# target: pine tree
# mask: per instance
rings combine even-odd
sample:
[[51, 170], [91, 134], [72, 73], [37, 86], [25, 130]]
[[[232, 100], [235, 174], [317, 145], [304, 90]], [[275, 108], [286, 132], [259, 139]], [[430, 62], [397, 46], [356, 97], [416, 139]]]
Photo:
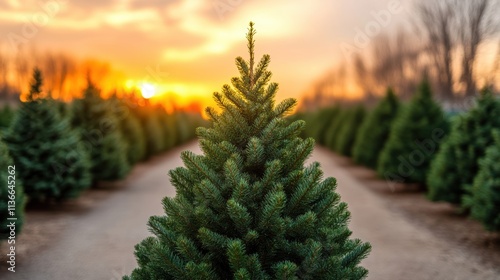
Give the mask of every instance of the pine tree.
[[389, 138], [381, 153], [377, 171], [383, 177], [392, 181], [401, 181], [412, 183], [424, 184], [429, 170], [429, 166], [432, 159], [436, 153], [443, 138], [446, 134], [448, 130], [448, 123], [440, 106], [433, 101], [430, 86], [428, 82], [424, 81], [420, 86], [418, 91], [409, 104], [403, 108], [401, 112], [394, 121]]
[[317, 138], [317, 142], [322, 145], [327, 145], [328, 135], [328, 130], [333, 121], [337, 118], [340, 112], [340, 108], [338, 106], [334, 106], [334, 107], [329, 108], [328, 113], [329, 111], [329, 114], [325, 116], [325, 119], [319, 132], [318, 133]]
[[431, 171], [427, 179], [427, 183], [429, 187], [429, 199], [436, 201], [445, 201], [456, 204], [460, 204], [463, 196], [471, 185], [479, 169], [479, 159], [484, 156], [486, 148], [492, 144], [494, 140], [491, 131], [495, 129], [500, 129], [500, 102], [496, 100], [489, 89], [484, 89], [479, 97], [475, 106], [468, 112], [460, 116], [457, 116], [449, 136], [446, 141], [446, 145], [439, 151], [435, 159], [432, 163]]
[[158, 116], [154, 110], [151, 110], [151, 105], [147, 104], [145, 108], [141, 108], [141, 121], [144, 127], [144, 131], [146, 140], [146, 153], [147, 157], [150, 157], [159, 154], [163, 149], [165, 145], [164, 143], [166, 142], [162, 128], [161, 123]]
[[375, 169], [377, 164], [380, 153], [389, 137], [391, 126], [397, 114], [399, 106], [399, 102], [391, 88], [389, 88], [384, 99], [382, 99], [368, 116], [366, 117], [361, 126], [353, 148], [353, 158], [355, 162]]
[[6, 130], [10, 125], [14, 117], [15, 113], [15, 112], [9, 105], [5, 105], [0, 111], [0, 132], [1, 134], [2, 130]]
[[296, 121], [289, 125], [283, 116], [295, 105], [295, 100], [289, 99], [275, 106], [274, 99], [278, 86], [274, 83], [269, 83], [271, 72], [267, 70], [271, 58], [266, 54], [255, 68], [254, 62], [254, 31], [252, 22], [247, 36], [250, 58], [248, 62], [238, 56], [236, 63], [241, 76], [232, 80], [233, 87], [225, 85], [221, 93], [214, 93], [214, 98], [222, 110], [221, 114], [210, 108], [206, 110], [213, 127], [197, 129], [204, 155], [196, 155], [190, 152], [182, 152], [182, 158], [186, 166], [170, 171], [171, 181], [178, 191], [175, 198], [164, 198], [163, 203], [166, 215], [150, 217], [149, 228], [157, 236], [147, 238], [135, 247], [139, 266], [128, 279], [342, 279], [362, 279], [368, 272], [358, 264], [368, 253], [370, 245], [357, 240], [349, 239], [350, 232], [347, 226], [349, 213], [335, 191], [336, 181], [332, 178], [321, 180], [322, 173], [317, 162], [305, 168], [303, 164], [312, 151], [314, 143], [312, 139], [303, 140], [297, 136], [304, 127], [304, 121]]
[[308, 122], [311, 127], [311, 133], [310, 137], [314, 138], [318, 144], [324, 145], [326, 140], [326, 131], [330, 125], [331, 122], [334, 118], [339, 109], [336, 107], [331, 107], [327, 108], [324, 108], [312, 116], [311, 122]]
[[458, 139], [463, 132], [464, 128], [465, 120], [464, 116], [456, 116], [453, 120], [450, 135], [445, 139], [436, 156], [431, 162], [429, 173], [427, 177], [427, 181], [428, 190], [427, 197], [433, 201], [445, 201], [456, 204], [460, 203], [463, 192], [461, 185], [461, 176], [458, 171], [457, 156], [456, 150], [458, 147]]
[[314, 138], [315, 136], [315, 131], [316, 131], [314, 123], [317, 121], [317, 114], [309, 112], [307, 112], [303, 114], [303, 120], [309, 124], [311, 124], [304, 128], [303, 134], [305, 137], [305, 138], [309, 137]]
[[365, 107], [359, 105], [354, 108], [350, 110], [349, 114], [344, 123], [339, 131], [339, 138], [336, 147], [336, 151], [341, 154], [347, 156], [351, 156], [353, 147], [358, 133], [366, 114]]
[[[298, 120], [304, 120], [307, 124], [307, 119], [309, 115], [304, 112], [298, 111], [293, 114], [286, 117], [287, 123], [290, 124]], [[305, 133], [306, 129], [305, 129], [300, 132], [299, 137], [304, 138], [310, 137]]]
[[90, 164], [88, 155], [84, 150], [77, 133], [72, 130], [68, 120], [63, 118], [50, 100], [41, 98], [43, 81], [41, 72], [35, 68], [27, 103], [23, 102], [10, 128], [5, 137], [5, 141], [16, 166], [16, 174], [24, 186], [26, 195], [33, 201], [59, 200], [76, 197], [91, 184], [89, 170]]
[[479, 162], [479, 171], [474, 180], [473, 184], [468, 193], [464, 198], [464, 204], [469, 208], [471, 208], [471, 216], [476, 219], [482, 222], [487, 229], [493, 231], [500, 231], [500, 146], [500, 130], [496, 130], [495, 137], [495, 143], [486, 149], [485, 155]]
[[464, 191], [471, 186], [479, 170], [479, 161], [485, 154], [486, 149], [494, 143], [494, 138], [491, 132], [500, 128], [500, 102], [493, 94], [490, 88], [484, 88], [476, 104], [467, 114], [466, 113], [462, 132], [458, 137], [456, 147], [457, 166], [461, 179], [461, 190]]
[[186, 142], [192, 139], [196, 136], [195, 133], [195, 127], [193, 127], [194, 123], [193, 124], [193, 119], [191, 118], [189, 113], [180, 111], [175, 114], [177, 126], [177, 144], [181, 144]]
[[343, 123], [344, 124], [350, 113], [348, 109], [339, 109], [339, 111], [331, 122], [330, 125], [327, 130], [325, 138], [326, 138], [326, 142], [325, 143], [327, 147], [331, 150], [335, 150], [339, 139], [339, 133], [342, 128]]
[[[21, 183], [19, 180], [15, 180], [15, 175], [16, 169], [8, 166], [13, 166], [13, 162], [8, 152], [7, 146], [1, 141], [0, 142], [0, 197], [0, 240], [9, 238], [10, 230], [8, 226], [11, 222], [15, 222], [15, 232], [18, 233], [20, 232], [24, 223], [24, 212], [25, 198]], [[9, 201], [15, 196], [14, 203], [15, 201], [15, 209], [11, 208], [12, 212], [9, 209]], [[8, 218], [14, 218], [17, 220], [8, 220]]]
[[121, 134], [125, 142], [128, 163], [132, 166], [142, 160], [146, 158], [146, 141], [144, 132], [141, 124], [132, 107], [127, 104], [128, 100], [123, 98], [119, 98], [114, 94], [107, 102], [110, 111], [114, 112], [116, 120], [117, 120]]
[[177, 131], [177, 127], [176, 120], [173, 115], [168, 114], [164, 107], [160, 105], [156, 106], [156, 111], [158, 116], [159, 124], [161, 129], [163, 141], [162, 149], [165, 151], [170, 149], [175, 146], [178, 138]]
[[109, 104], [100, 96], [100, 92], [93, 83], [89, 81], [87, 87], [84, 92], [84, 97], [80, 99], [75, 100], [73, 105], [74, 111], [72, 118], [72, 126], [79, 131], [81, 140], [90, 156], [91, 162], [91, 173], [94, 186], [97, 181], [115, 180], [123, 178], [131, 168], [127, 160], [127, 147], [120, 130], [119, 123], [114, 113], [108, 106]]

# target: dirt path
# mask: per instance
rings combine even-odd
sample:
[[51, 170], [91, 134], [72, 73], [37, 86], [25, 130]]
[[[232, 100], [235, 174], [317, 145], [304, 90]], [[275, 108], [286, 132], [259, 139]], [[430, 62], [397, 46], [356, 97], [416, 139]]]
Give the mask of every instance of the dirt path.
[[[38, 280], [121, 279], [122, 275], [130, 273], [136, 265], [132, 247], [149, 234], [145, 225], [149, 216], [163, 213], [160, 202], [162, 197], [175, 195], [175, 191], [168, 181], [167, 171], [182, 164], [179, 158], [180, 151], [188, 149], [200, 154], [196, 143], [191, 143], [168, 153], [147, 168], [142, 169], [126, 181], [124, 186], [110, 195], [103, 198], [82, 213], [69, 214], [52, 238], [46, 240], [47, 244], [41, 249], [22, 257], [24, 261], [18, 266], [16, 273], [0, 273], [0, 279], [15, 279]], [[352, 213], [351, 227], [355, 236], [372, 243], [373, 250], [370, 256], [363, 263], [370, 271], [368, 279], [398, 280], [403, 279], [498, 279], [498, 274], [481, 266], [480, 262], [470, 258], [465, 253], [412, 224], [404, 217], [395, 213], [377, 196], [368, 190], [344, 168], [334, 161], [331, 153], [319, 146], [314, 153], [312, 159], [321, 163], [326, 176], [333, 176], [337, 178], [342, 199], [347, 202]]]
[[336, 177], [338, 182], [338, 192], [342, 195], [342, 200], [347, 202], [352, 215], [350, 226], [354, 236], [372, 244], [372, 254], [362, 263], [369, 271], [369, 279], [392, 279], [397, 280], [401, 279], [410, 280], [436, 279], [443, 280], [500, 279], [500, 272], [484, 267], [478, 259], [471, 258], [467, 253], [443, 240], [437, 238], [430, 232], [413, 224], [401, 214], [393, 211], [386, 202], [363, 186], [358, 179], [354, 177], [334, 160], [332, 153], [325, 148], [317, 147], [314, 152], [311, 160], [319, 161], [326, 176]]

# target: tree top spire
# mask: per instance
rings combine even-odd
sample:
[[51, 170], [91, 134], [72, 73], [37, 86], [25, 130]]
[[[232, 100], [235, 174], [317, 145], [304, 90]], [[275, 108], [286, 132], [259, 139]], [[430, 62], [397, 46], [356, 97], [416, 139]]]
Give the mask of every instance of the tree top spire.
[[249, 71], [250, 77], [250, 83], [252, 87], [255, 83], [254, 78], [254, 72], [253, 74], [254, 68], [254, 52], [255, 42], [254, 35], [256, 34], [256, 30], [254, 28], [254, 23], [251, 21], [249, 24], [248, 32], [246, 36], [248, 42], [247, 44], [250, 57], [250, 62], [249, 60], [250, 66], [250, 73]]
[[35, 67], [33, 71], [32, 81], [31, 81], [30, 85], [30, 89], [29, 93], [28, 98], [29, 101], [33, 101], [38, 98], [40, 97], [42, 91], [43, 81], [43, 76], [41, 71], [39, 68]]

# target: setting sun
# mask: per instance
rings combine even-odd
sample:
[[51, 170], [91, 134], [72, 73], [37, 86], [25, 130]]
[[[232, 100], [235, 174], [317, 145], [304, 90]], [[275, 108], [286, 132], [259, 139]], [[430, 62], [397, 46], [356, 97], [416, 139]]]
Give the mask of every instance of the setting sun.
[[140, 86], [140, 90], [143, 97], [147, 99], [152, 98], [156, 93], [156, 87], [153, 85], [149, 83], [142, 83]]

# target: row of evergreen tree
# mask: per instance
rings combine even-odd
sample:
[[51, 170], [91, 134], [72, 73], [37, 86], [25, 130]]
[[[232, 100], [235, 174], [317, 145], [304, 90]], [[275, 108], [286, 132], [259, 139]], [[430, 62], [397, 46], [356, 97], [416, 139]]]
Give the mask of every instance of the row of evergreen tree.
[[[1, 129], [0, 154], [2, 155], [0, 165], [0, 182], [7, 182], [6, 171], [8, 165], [14, 164], [16, 169], [15, 177], [16, 185], [16, 210], [19, 215], [16, 229], [20, 230], [23, 222], [22, 215], [25, 202], [41, 204], [46, 203], [55, 203], [81, 195], [83, 191], [102, 181], [118, 180], [124, 178], [129, 172], [133, 165], [150, 157], [191, 139], [195, 136], [195, 127], [202, 125], [201, 115], [178, 112], [169, 115], [162, 106], [149, 104], [146, 100], [140, 100], [132, 95], [122, 98], [114, 96], [108, 99], [102, 98], [100, 90], [90, 81], [81, 98], [68, 103], [44, 97], [42, 73], [35, 68], [27, 102], [22, 102], [14, 115], [12, 109], [4, 109], [1, 116], [5, 123], [10, 122], [7, 128]], [[8, 194], [7, 184], [3, 183], [0, 188], [0, 213], [2, 221], [6, 221]], [[0, 237], [5, 237], [7, 228], [1, 227]]]
[[399, 101], [390, 88], [385, 96], [369, 113], [361, 106], [351, 108], [329, 107], [314, 113], [298, 114], [294, 117], [306, 118], [310, 125], [305, 131], [306, 136], [314, 137], [318, 143], [342, 155], [351, 156], [355, 162], [377, 170], [378, 175], [392, 184], [396, 182], [414, 183], [426, 187], [428, 191], [427, 196], [433, 201], [444, 201], [459, 205], [462, 210], [470, 212], [472, 217], [482, 222], [488, 230], [496, 231], [500, 230], [500, 167], [497, 163], [500, 159], [500, 102], [489, 89], [484, 89], [469, 111], [456, 115], [447, 114], [433, 99], [429, 84], [424, 81], [411, 101], [405, 104]]

